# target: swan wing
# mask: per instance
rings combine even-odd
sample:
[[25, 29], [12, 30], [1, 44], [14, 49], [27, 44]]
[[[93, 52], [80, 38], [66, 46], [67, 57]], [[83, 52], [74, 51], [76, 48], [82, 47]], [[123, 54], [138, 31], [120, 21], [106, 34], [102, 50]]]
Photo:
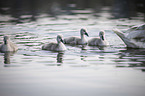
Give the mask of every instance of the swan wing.
[[140, 39], [145, 39], [145, 23], [143, 24], [137, 25], [130, 28], [126, 31], [127, 33], [127, 38], [132, 39], [137, 39], [135, 38]]
[[139, 39], [137, 40], [142, 41], [144, 39], [145, 41], [145, 30], [137, 30], [133, 31], [129, 33], [128, 32], [127, 38], [132, 39]]
[[99, 37], [94, 37], [90, 39], [89, 38], [88, 45], [93, 46], [99, 45], [97, 44], [101, 41]]
[[55, 50], [57, 48], [57, 44], [55, 43], [48, 43], [50, 44], [46, 44], [42, 46], [42, 49], [45, 50]]
[[127, 46], [128, 47], [134, 48], [138, 48], [138, 46], [125, 36], [123, 32], [122, 32], [118, 29], [113, 29], [113, 30], [122, 40]]
[[77, 42], [80, 38], [81, 37], [72, 36], [74, 37], [69, 37], [64, 39], [64, 43], [67, 44], [77, 44]]
[[10, 46], [13, 51], [17, 51], [18, 49], [17, 45], [13, 44], [15, 43], [10, 42]]

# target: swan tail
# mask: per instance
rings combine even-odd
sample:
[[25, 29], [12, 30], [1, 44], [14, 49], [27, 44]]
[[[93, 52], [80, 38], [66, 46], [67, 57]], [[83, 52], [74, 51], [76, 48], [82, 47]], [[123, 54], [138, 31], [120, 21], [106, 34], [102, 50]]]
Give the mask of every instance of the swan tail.
[[131, 41], [131, 40], [126, 37], [123, 32], [122, 32], [118, 29], [113, 29], [114, 33], [116, 33], [122, 40], [127, 46], [127, 47], [134, 48], [139, 48], [135, 45], [137, 44], [135, 44], [132, 42]]

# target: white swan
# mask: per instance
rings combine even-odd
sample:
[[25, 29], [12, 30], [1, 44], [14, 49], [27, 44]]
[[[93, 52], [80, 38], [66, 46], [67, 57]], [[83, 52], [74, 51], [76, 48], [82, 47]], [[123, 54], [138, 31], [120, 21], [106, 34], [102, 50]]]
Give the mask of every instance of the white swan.
[[46, 44], [42, 46], [42, 50], [46, 50], [55, 51], [65, 51], [66, 49], [65, 45], [63, 43], [62, 35], [57, 35], [57, 43], [52, 43]]
[[142, 24], [134, 26], [130, 28], [125, 32], [127, 33], [126, 36], [128, 39], [141, 39], [139, 40], [144, 41], [145, 39], [145, 24]]
[[88, 42], [85, 36], [85, 35], [88, 36], [89, 36], [86, 30], [82, 28], [80, 31], [81, 38], [79, 37], [74, 36], [72, 37], [65, 38], [64, 41], [65, 44], [80, 45], [86, 45]]
[[126, 34], [125, 34], [118, 29], [113, 29], [113, 30], [123, 41], [127, 46], [127, 47], [134, 48], [145, 48], [145, 24], [141, 24], [141, 25], [131, 27], [130, 29], [126, 31]]
[[3, 38], [4, 43], [1, 45], [0, 46], [0, 51], [3, 52], [14, 52], [18, 50], [17, 46], [13, 43], [11, 42], [9, 36], [4, 36], [4, 40]]
[[103, 30], [102, 29], [99, 33], [99, 37], [94, 37], [89, 40], [88, 43], [89, 46], [106, 46], [110, 44], [108, 42], [105, 38], [105, 31]]

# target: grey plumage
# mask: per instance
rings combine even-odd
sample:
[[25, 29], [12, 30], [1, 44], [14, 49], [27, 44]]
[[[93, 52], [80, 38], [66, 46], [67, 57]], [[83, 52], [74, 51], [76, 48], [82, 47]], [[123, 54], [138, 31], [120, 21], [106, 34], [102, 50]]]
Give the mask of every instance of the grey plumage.
[[2, 45], [0, 45], [0, 51], [3, 52], [13, 52], [18, 50], [17, 46], [13, 43], [10, 41], [9, 36], [4, 36], [3, 42], [4, 41]]
[[99, 32], [99, 37], [94, 37], [89, 40], [88, 43], [89, 46], [107, 46], [109, 44], [105, 38], [105, 31], [103, 30]]
[[57, 38], [57, 43], [51, 43], [45, 44], [42, 46], [42, 50], [46, 50], [55, 51], [65, 51], [66, 49], [65, 45], [63, 43], [62, 35], [58, 35]]
[[75, 36], [69, 37], [64, 39], [64, 43], [66, 44], [77, 45], [86, 45], [88, 42], [85, 36], [85, 35], [88, 36], [89, 36], [86, 30], [82, 28], [80, 31], [80, 37]]

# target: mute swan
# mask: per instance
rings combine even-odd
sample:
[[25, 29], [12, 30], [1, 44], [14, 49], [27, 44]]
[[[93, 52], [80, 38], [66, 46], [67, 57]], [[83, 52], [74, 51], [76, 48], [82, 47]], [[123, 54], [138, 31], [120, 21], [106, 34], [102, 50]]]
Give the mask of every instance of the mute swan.
[[65, 51], [66, 49], [65, 45], [63, 44], [62, 35], [57, 35], [57, 43], [52, 43], [46, 44], [42, 46], [42, 50], [46, 50], [55, 51]]
[[139, 40], [144, 41], [145, 39], [145, 24], [142, 24], [134, 26], [130, 28], [125, 32], [127, 33], [126, 36], [128, 39], [141, 39]]
[[80, 31], [81, 39], [80, 37], [72, 36], [74, 37], [69, 37], [64, 39], [64, 43], [66, 44], [79, 45], [86, 45], [88, 42], [85, 36], [85, 35], [88, 36], [89, 36], [85, 29], [82, 28]]
[[108, 44], [107, 40], [105, 38], [105, 32], [106, 31], [102, 30], [99, 32], [99, 37], [94, 37], [89, 40], [88, 43], [89, 46], [107, 46]]
[[3, 38], [4, 43], [0, 45], [0, 51], [3, 52], [13, 52], [18, 50], [17, 46], [11, 42], [9, 36], [4, 36], [4, 40]]
[[145, 24], [141, 24], [141, 25], [131, 27], [130, 29], [126, 31], [126, 34], [125, 34], [118, 29], [113, 29], [113, 30], [123, 41], [127, 46], [127, 47], [134, 48], [145, 48]]

